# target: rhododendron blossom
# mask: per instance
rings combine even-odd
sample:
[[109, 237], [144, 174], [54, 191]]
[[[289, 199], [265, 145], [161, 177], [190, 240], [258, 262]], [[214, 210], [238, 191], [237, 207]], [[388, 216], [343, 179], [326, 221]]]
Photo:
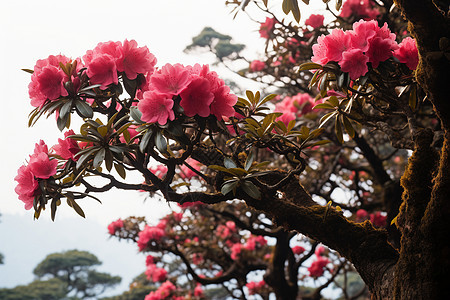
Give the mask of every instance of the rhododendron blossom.
[[308, 267], [308, 271], [309, 271], [311, 277], [315, 277], [316, 278], [322, 276], [325, 270], [324, 269], [328, 263], [330, 263], [329, 259], [325, 257], [321, 256], [319, 256], [312, 262], [310, 267]]
[[269, 18], [267, 17], [264, 23], [261, 24], [259, 31], [261, 37], [266, 39], [269, 38], [272, 33], [274, 26], [276, 22], [274, 18]]
[[52, 148], [57, 155], [66, 160], [71, 159], [75, 161], [79, 158], [74, 156], [81, 150], [81, 149], [77, 142], [77, 141], [74, 140], [70, 138], [67, 137], [75, 134], [73, 130], [72, 129], [67, 131], [64, 134], [65, 138], [64, 140], [60, 139], [58, 139], [58, 144], [53, 146]]
[[266, 67], [265, 63], [259, 60], [253, 60], [250, 64], [250, 71], [256, 72], [261, 71]]
[[161, 282], [166, 280], [167, 278], [167, 271], [163, 268], [159, 268], [155, 265], [157, 264], [149, 264], [146, 269], [145, 273], [148, 279], [154, 282]]
[[259, 293], [260, 293], [261, 290], [266, 284], [264, 280], [257, 282], [251, 281], [246, 284], [247, 290], [248, 288], [249, 295], [255, 295]]
[[59, 62], [65, 64], [71, 60], [65, 56], [59, 55], [55, 56], [51, 55], [46, 59], [38, 60], [34, 68], [34, 72], [31, 77], [31, 81], [28, 87], [32, 106], [37, 107], [42, 107], [47, 100], [55, 100], [62, 96], [67, 96], [68, 93], [63, 84], [68, 80], [67, 76], [59, 66]]
[[340, 16], [344, 18], [348, 18], [352, 16], [356, 16], [365, 20], [375, 19], [380, 14], [379, 10], [373, 7], [373, 2], [370, 0], [348, 0], [343, 3], [341, 10]]
[[380, 62], [387, 60], [392, 56], [394, 51], [398, 49], [398, 45], [395, 41], [395, 34], [389, 31], [386, 22], [381, 29], [376, 21], [367, 21], [361, 20], [353, 24], [353, 30], [343, 31], [340, 29], [335, 29], [327, 36], [323, 35], [318, 38], [318, 43], [312, 46], [314, 56], [310, 59], [314, 62], [320, 64], [325, 64], [332, 61], [337, 62], [340, 66], [342, 71], [349, 73], [350, 78], [354, 80], [366, 74], [369, 69], [367, 63], [370, 62], [373, 68], [377, 68]]
[[34, 198], [41, 193], [39, 186], [38, 179], [47, 179], [56, 174], [58, 161], [55, 159], [50, 159], [48, 153], [48, 148], [44, 141], [40, 140], [40, 142], [35, 144], [34, 154], [30, 155], [28, 166], [21, 166], [18, 170], [18, 175], [13, 179], [18, 182], [18, 184], [15, 189], [19, 199], [25, 203], [25, 209], [29, 210], [33, 206]]
[[22, 165], [18, 170], [18, 175], [13, 179], [18, 182], [18, 184], [15, 189], [15, 191], [18, 195], [18, 198], [25, 203], [25, 209], [28, 210], [33, 207], [34, 197], [40, 193], [38, 182], [35, 178], [29, 167]]
[[147, 246], [147, 244], [151, 241], [159, 241], [164, 235], [165, 237], [165, 232], [161, 228], [155, 227], [153, 227], [146, 225], [144, 229], [140, 232], [139, 231], [137, 244], [138, 246], [140, 251], [143, 251]]
[[306, 250], [301, 246], [296, 246], [292, 247], [292, 250], [295, 255], [299, 255], [303, 253]]
[[385, 227], [386, 225], [387, 216], [382, 214], [382, 213], [378, 211], [372, 214], [370, 214], [370, 220], [373, 225], [377, 227]]
[[123, 228], [124, 224], [122, 219], [117, 219], [119, 220], [114, 221], [108, 225], [107, 229], [108, 229], [109, 234], [113, 235], [119, 230], [122, 228]]
[[210, 105], [214, 98], [214, 94], [210, 90], [210, 84], [208, 80], [204, 78], [198, 77], [193, 79], [189, 86], [180, 94], [182, 101], [181, 99], [180, 105], [183, 107], [185, 115], [191, 117], [198, 115], [202, 117], [208, 117], [210, 114]]
[[160, 300], [165, 299], [171, 295], [176, 289], [175, 285], [169, 281], [166, 281], [155, 291], [150, 292], [150, 294], [146, 296], [144, 300]]
[[153, 74], [150, 78], [150, 86], [159, 93], [171, 95], [177, 95], [181, 93], [189, 84], [193, 79], [189, 70], [189, 69], [180, 64], [170, 65], [172, 64], [166, 64], [159, 70]]
[[417, 67], [419, 59], [418, 54], [417, 46], [416, 45], [415, 40], [410, 37], [406, 37], [399, 45], [399, 48], [395, 51], [394, 52], [394, 57], [396, 57], [401, 63], [405, 63], [410, 70], [415, 70]]
[[324, 16], [319, 14], [313, 14], [305, 21], [305, 25], [313, 27], [314, 29], [317, 28], [322, 27], [323, 25], [324, 20]]
[[138, 74], [142, 74], [153, 73], [156, 62], [156, 58], [149, 50], [146, 46], [142, 47], [137, 47], [137, 42], [134, 40], [129, 41], [125, 40], [123, 44], [121, 57], [116, 62], [118, 72], [125, 72], [127, 79], [136, 79]]
[[172, 110], [174, 103], [171, 97], [164, 94], [160, 94], [152, 91], [148, 91], [143, 94], [143, 99], [138, 104], [138, 108], [142, 113], [141, 119], [146, 122], [153, 123], [157, 123], [161, 125], [165, 125], [168, 120], [174, 120], [175, 118], [174, 111]]

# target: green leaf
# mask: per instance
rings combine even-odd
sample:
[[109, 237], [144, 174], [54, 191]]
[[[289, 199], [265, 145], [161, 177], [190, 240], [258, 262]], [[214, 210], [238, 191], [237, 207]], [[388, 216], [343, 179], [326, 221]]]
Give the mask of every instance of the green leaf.
[[104, 137], [106, 136], [108, 131], [108, 127], [104, 125], [102, 125], [97, 128], [98, 134], [99, 132], [101, 136]]
[[146, 123], [141, 120], [142, 114], [137, 107], [138, 106], [133, 106], [131, 107], [130, 108], [130, 115], [134, 121], [135, 120], [137, 123], [142, 124]]
[[59, 116], [57, 120], [57, 126], [60, 131], [62, 131], [66, 126], [68, 120], [70, 116], [70, 114], [66, 114], [66, 116], [64, 117]]
[[106, 168], [108, 171], [109, 172], [111, 171], [113, 163], [113, 157], [111, 151], [108, 149], [106, 149], [105, 156], [105, 164]]
[[320, 128], [332, 118], [337, 115], [337, 111], [333, 111], [333, 112], [328, 113], [323, 116], [320, 120], [320, 124], [319, 126]]
[[85, 218], [85, 215], [83, 211], [80, 206], [76, 203], [73, 197], [72, 193], [66, 193], [66, 196], [69, 207], [70, 205], [81, 217]]
[[106, 154], [106, 152], [105, 148], [100, 148], [100, 149], [96, 154], [94, 157], [93, 163], [93, 167], [96, 168], [98, 168], [100, 166], [104, 159]]
[[336, 10], [339, 11], [342, 5], [342, 0], [337, 0], [336, 3]]
[[232, 191], [234, 196], [236, 189], [238, 185], [238, 181], [236, 180], [231, 180], [226, 182], [222, 185], [221, 192], [224, 195], [226, 195]]
[[233, 160], [231, 158], [225, 157], [224, 160], [224, 166], [228, 169], [233, 168], [237, 168], [237, 166]]
[[69, 101], [67, 102], [62, 106], [60, 110], [59, 115], [60, 118], [64, 118], [68, 113], [70, 113], [72, 106], [72, 101]]
[[277, 94], [270, 94], [265, 97], [264, 96], [263, 100], [257, 105], [260, 106], [268, 102], [269, 101], [270, 101], [277, 97]]
[[298, 71], [313, 70], [320, 70], [322, 69], [322, 65], [315, 63], [311, 62], [307, 62], [300, 65]]
[[336, 118], [335, 123], [335, 130], [336, 136], [339, 142], [342, 144], [344, 143], [343, 136], [343, 132], [341, 122], [340, 123], [339, 118]]
[[215, 165], [212, 165], [208, 166], [208, 168], [218, 171], [226, 172], [229, 173], [227, 168], [223, 167], [224, 166]]
[[250, 181], [242, 181], [241, 184], [241, 186], [245, 193], [247, 194], [254, 199], [261, 199], [261, 193], [258, 187], [257, 187]]
[[250, 100], [251, 104], [255, 105], [256, 103], [255, 104], [255, 99], [253, 93], [251, 91], [247, 90], [246, 91], [246, 95], [249, 100]]
[[23, 68], [25, 69], [21, 69], [21, 70], [31, 74], [35, 73], [34, 72], [34, 71], [29, 69]]
[[351, 123], [347, 117], [343, 115], [341, 115], [341, 116], [343, 123], [344, 127], [346, 131], [352, 139], [355, 135], [355, 131]]
[[334, 107], [339, 107], [339, 101], [337, 97], [336, 96], [332, 96], [326, 101], [328, 102]]
[[114, 166], [116, 171], [119, 175], [120, 176], [122, 177], [120, 178], [126, 179], [126, 172], [124, 167], [120, 164], [115, 163]]
[[145, 153], [145, 149], [146, 150], [151, 137], [153, 133], [153, 131], [150, 127], [145, 133], [142, 138], [139, 144], [139, 148], [142, 153]]
[[92, 118], [93, 116], [93, 110], [90, 105], [85, 102], [86, 101], [79, 100], [75, 100], [75, 106], [77, 111], [81, 117], [88, 118]]
[[334, 110], [335, 108], [335, 107], [328, 103], [320, 103], [313, 107], [313, 109], [321, 109]]
[[254, 152], [249, 152], [251, 153], [247, 156], [244, 166], [245, 170], [248, 171], [252, 165], [252, 164], [254, 160]]
[[159, 151], [161, 153], [167, 153], [167, 143], [166, 139], [162, 133], [160, 132], [162, 131], [157, 131], [155, 137], [155, 143], [156, 147]]

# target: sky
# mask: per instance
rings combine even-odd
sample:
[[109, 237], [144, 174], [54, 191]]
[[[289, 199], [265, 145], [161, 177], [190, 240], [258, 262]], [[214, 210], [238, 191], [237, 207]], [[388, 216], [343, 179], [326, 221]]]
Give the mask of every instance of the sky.
[[[81, 56], [100, 42], [133, 39], [141, 46], [146, 45], [158, 60], [158, 67], [166, 63], [201, 64], [213, 63], [213, 56], [205, 54], [189, 55], [182, 51], [205, 26], [210, 26], [219, 32], [233, 36], [235, 42], [246, 44], [250, 59], [258, 58], [257, 49], [263, 49], [263, 42], [258, 33], [258, 25], [250, 20], [243, 12], [234, 20], [223, 0], [136, 0], [122, 1], [84, 0], [72, 1], [50, 0], [24, 0], [20, 1], [3, 1], [0, 7], [0, 98], [2, 104], [0, 127], [4, 142], [0, 148], [1, 156], [0, 186], [2, 193], [0, 200], [0, 251], [5, 257], [5, 264], [0, 265], [0, 288], [26, 284], [33, 280], [32, 270], [47, 254], [76, 248], [94, 253], [104, 264], [99, 270], [123, 277], [122, 284], [115, 292], [126, 290], [132, 278], [144, 270], [145, 256], [138, 254], [136, 245], [108, 239], [106, 227], [111, 221], [137, 214], [146, 216], [150, 222], [156, 223], [158, 218], [171, 210], [167, 203], [151, 199], [144, 201], [145, 196], [138, 192], [116, 191], [99, 195], [102, 204], [92, 200], [84, 200], [79, 203], [86, 213], [86, 219], [81, 218], [66, 206], [62, 205], [57, 214], [56, 221], [52, 222], [48, 211], [42, 212], [40, 220], [33, 220], [33, 211], [25, 211], [14, 190], [17, 170], [33, 151], [35, 143], [42, 139], [50, 146], [55, 144], [62, 135], [58, 130], [53, 116], [48, 119], [41, 118], [33, 128], [27, 127], [28, 115], [32, 109], [28, 95], [29, 74], [21, 71], [22, 67], [32, 69], [36, 61], [52, 54], [61, 54], [74, 58]], [[218, 69], [219, 77], [237, 79], [228, 70]], [[249, 81], [241, 80], [237, 83], [247, 88], [256, 86]], [[256, 20], [264, 21], [265, 15], [255, 15]]]

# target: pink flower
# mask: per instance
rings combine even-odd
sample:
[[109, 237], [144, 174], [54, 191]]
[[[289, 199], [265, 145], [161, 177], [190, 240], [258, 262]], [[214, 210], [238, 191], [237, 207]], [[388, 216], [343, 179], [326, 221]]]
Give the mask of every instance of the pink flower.
[[356, 219], [359, 221], [366, 220], [369, 215], [367, 211], [363, 209], [359, 209], [356, 213]]
[[254, 295], [259, 294], [261, 290], [266, 284], [264, 280], [257, 282], [251, 281], [246, 284], [247, 290], [248, 288], [249, 295]]
[[324, 255], [325, 251], [325, 247], [321, 245], [319, 245], [315, 250], [315, 255], [318, 257]]
[[202, 77], [194, 78], [187, 88], [180, 93], [181, 99], [182, 99], [180, 103], [184, 110], [184, 114], [189, 117], [193, 116], [198, 115], [202, 117], [208, 117], [210, 114], [210, 105], [214, 99], [214, 94], [210, 90], [210, 84], [208, 80]]
[[168, 169], [166, 166], [162, 165], [158, 165], [158, 166], [150, 168], [150, 171], [156, 175], [157, 177], [161, 178], [167, 173]]
[[381, 212], [375, 212], [374, 214], [370, 214], [370, 220], [373, 225], [377, 227], [385, 227], [386, 225], [387, 216], [382, 214]]
[[151, 227], [147, 225], [146, 225], [144, 229], [140, 232], [139, 231], [137, 244], [138, 246], [140, 251], [142, 251], [146, 248], [148, 243], [151, 241], [159, 241], [165, 234], [164, 230], [161, 229], [157, 227]]
[[143, 99], [138, 104], [138, 108], [142, 113], [141, 119], [146, 122], [151, 123], [158, 123], [161, 125], [165, 125], [167, 122], [167, 120], [173, 121], [175, 118], [174, 111], [172, 110], [174, 103], [171, 96], [164, 94], [159, 94], [155, 92], [150, 91], [143, 93]]
[[318, 256], [315, 261], [314, 260], [309, 268], [308, 266], [308, 270], [311, 276], [316, 278], [322, 276], [325, 270], [324, 269], [329, 262], [329, 259], [325, 257], [321, 256]]
[[264, 38], [268, 39], [270, 36], [273, 30], [275, 23], [276, 22], [274, 18], [270, 18], [266, 17], [266, 19], [264, 23], [261, 23], [261, 25], [259, 31], [261, 37]]
[[30, 160], [28, 166], [28, 167], [35, 177], [43, 179], [47, 179], [52, 176], [56, 174], [58, 161], [55, 159], [50, 160], [48, 154], [48, 147], [41, 139], [40, 143], [35, 145], [34, 154], [30, 156]]
[[375, 19], [380, 13], [377, 8], [373, 8], [373, 2], [369, 0], [347, 0], [342, 6], [340, 16], [344, 18], [348, 18], [352, 16], [356, 16], [356, 17], [365, 19], [366, 20]]
[[238, 259], [238, 255], [241, 253], [242, 245], [239, 243], [235, 243], [231, 248], [231, 257], [233, 260], [237, 260]]
[[124, 226], [123, 220], [119, 219], [109, 224], [107, 228], [109, 233], [112, 235], [113, 235]]
[[92, 84], [101, 84], [101, 89], [106, 89], [108, 85], [113, 84], [118, 84], [118, 77], [117, 70], [115, 62], [115, 58], [107, 54], [101, 54], [103, 55], [98, 55], [93, 58], [87, 65], [88, 67], [86, 73], [89, 78]]
[[319, 14], [313, 14], [305, 21], [305, 25], [307, 25], [312, 27], [315, 29], [323, 26], [324, 16]]
[[295, 255], [299, 255], [303, 253], [306, 250], [303, 247], [299, 246], [294, 246], [292, 249], [292, 250]]
[[148, 279], [153, 281], [154, 282], [161, 282], [166, 280], [168, 272], [163, 268], [159, 268], [155, 265], [157, 264], [149, 264], [146, 269], [145, 274], [146, 274]]
[[322, 35], [318, 38], [317, 43], [312, 47], [313, 53], [312, 61], [319, 64], [325, 64], [331, 61], [339, 62], [342, 58], [342, 53], [351, 47], [351, 35], [346, 33], [340, 29], [335, 29], [328, 35]]
[[367, 63], [370, 59], [359, 49], [350, 49], [352, 50], [345, 51], [342, 55], [342, 59], [339, 63], [343, 72], [348, 72], [351, 79], [354, 80], [364, 75], [368, 72], [368, 68]]
[[201, 284], [197, 283], [197, 284], [194, 290], [194, 296], [199, 297], [204, 297], [204, 294]]
[[146, 266], [148, 266], [152, 264], [154, 264], [155, 260], [153, 256], [151, 255], [147, 255], [146, 260]]
[[[197, 173], [192, 170], [185, 165], [181, 165], [183, 166], [180, 166], [181, 172], [179, 173], [180, 177], [186, 180], [189, 180], [193, 178], [198, 176]], [[190, 166], [197, 170], [202, 166], [202, 164], [195, 160], [191, 158], [188, 158], [186, 161]]]
[[125, 40], [123, 44], [122, 53], [121, 59], [117, 60], [117, 70], [120, 72], [125, 72], [127, 78], [132, 80], [137, 78], [137, 74], [142, 74], [153, 73], [156, 62], [155, 55], [151, 54], [146, 46], [142, 47], [137, 47], [137, 42], [134, 40], [129, 41]]
[[181, 93], [189, 84], [193, 78], [190, 73], [189, 69], [180, 64], [170, 65], [172, 64], [166, 64], [159, 70], [152, 75], [150, 79], [151, 87], [160, 93], [171, 95], [177, 95]]
[[33, 207], [34, 197], [40, 193], [38, 182], [35, 178], [29, 167], [23, 165], [18, 169], [18, 173], [14, 180], [18, 182], [18, 184], [15, 189], [15, 192], [19, 195], [19, 199], [25, 203], [25, 209], [28, 210]]
[[55, 154], [59, 155], [63, 159], [67, 160], [71, 159], [75, 161], [78, 160], [78, 157], [74, 157], [81, 149], [76, 141], [70, 138], [67, 137], [75, 134], [73, 130], [72, 129], [67, 131], [64, 134], [65, 138], [64, 140], [60, 139], [58, 139], [58, 144], [52, 147], [55, 152]]
[[266, 67], [265, 63], [259, 60], [253, 60], [250, 64], [250, 71], [257, 72], [261, 71]]
[[230, 93], [230, 89], [227, 85], [222, 85], [214, 91], [214, 99], [210, 106], [210, 113], [216, 116], [217, 120], [221, 120], [225, 117], [228, 118], [235, 115], [235, 111], [233, 107], [237, 102], [238, 98], [236, 95]]
[[416, 45], [415, 40], [410, 37], [406, 37], [399, 45], [399, 49], [398, 49], [394, 52], [394, 56], [402, 63], [405, 63], [410, 70], [415, 70], [417, 67], [419, 59], [418, 54], [417, 46]]
[[31, 81], [28, 87], [32, 106], [37, 107], [42, 107], [47, 100], [56, 100], [60, 97], [69, 95], [67, 91], [64, 87], [64, 84], [68, 79], [58, 64], [61, 63], [65, 64], [71, 60], [65, 56], [59, 55], [55, 56], [51, 55], [46, 59], [38, 60], [34, 68], [34, 72], [31, 77]]

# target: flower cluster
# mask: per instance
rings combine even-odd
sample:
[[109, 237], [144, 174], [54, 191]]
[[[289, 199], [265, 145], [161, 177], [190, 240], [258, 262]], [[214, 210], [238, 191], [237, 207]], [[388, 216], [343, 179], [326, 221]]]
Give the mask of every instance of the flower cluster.
[[74, 157], [81, 149], [77, 141], [74, 140], [70, 138], [67, 137], [75, 134], [73, 130], [69, 130], [64, 133], [65, 138], [64, 140], [60, 139], [58, 139], [58, 144], [53, 146], [52, 149], [54, 150], [55, 154], [65, 160], [69, 160], [70, 159], [74, 161], [78, 160], [78, 157]]
[[340, 17], [344, 18], [348, 18], [352, 16], [355, 16], [362, 19], [367, 20], [376, 19], [380, 13], [378, 9], [373, 7], [373, 2], [370, 0], [348, 0], [343, 3], [341, 10]]
[[138, 47], [136, 41], [132, 40], [131, 41], [125, 40], [123, 43], [110, 41], [104, 43], [100, 43], [92, 50], [88, 50], [83, 57], [86, 69], [86, 73], [90, 80], [91, 84], [101, 84], [101, 89], [105, 89], [111, 84], [118, 84], [118, 74], [124, 74], [130, 80], [136, 79], [138, 74], [149, 74], [153, 73], [156, 62], [156, 58], [149, 51], [147, 47]]
[[138, 246], [140, 251], [142, 251], [147, 247], [149, 242], [154, 241], [158, 241], [163, 237], [165, 236], [165, 231], [162, 229], [156, 226], [152, 226], [146, 225], [144, 229], [140, 232], [139, 231], [137, 244]]
[[222, 225], [217, 226], [216, 231], [217, 236], [221, 237], [223, 239], [227, 239], [229, 236], [237, 231], [235, 223], [232, 221], [227, 221], [225, 225], [220, 224]]
[[399, 48], [395, 51], [394, 52], [394, 57], [396, 57], [401, 63], [405, 63], [407, 67], [411, 70], [415, 70], [417, 67], [419, 59], [418, 54], [417, 46], [416, 45], [415, 40], [410, 37], [406, 37], [399, 45]]
[[55, 159], [51, 159], [49, 156], [48, 146], [42, 140], [35, 145], [34, 153], [30, 157], [28, 165], [21, 166], [18, 170], [18, 175], [14, 178], [18, 183], [14, 191], [19, 195], [19, 199], [25, 203], [25, 209], [29, 210], [33, 206], [34, 198], [41, 193], [39, 182], [40, 179], [47, 179], [56, 174], [58, 161]]
[[309, 273], [311, 277], [315, 277], [316, 278], [322, 276], [325, 270], [326, 265], [331, 262], [330, 261], [327, 257], [323, 256], [325, 253], [325, 248], [322, 246], [318, 246], [315, 251], [315, 259], [308, 268]]
[[266, 65], [263, 61], [258, 60], [254, 60], [250, 63], [249, 70], [253, 72], [257, 72], [261, 71], [265, 69]]
[[[155, 291], [150, 292], [150, 294], [146, 296], [144, 300], [152, 300], [173, 299], [180, 299], [177, 297], [172, 297], [173, 292], [177, 291], [175, 286], [172, 282], [168, 281], [166, 281]], [[184, 299], [184, 298], [185, 297], [181, 298]]]
[[275, 112], [281, 112], [284, 114], [277, 119], [280, 120], [287, 125], [291, 120], [295, 120], [296, 118], [306, 114], [312, 111], [313, 107], [315, 104], [315, 100], [308, 94], [304, 93], [300, 93], [292, 97], [286, 96], [282, 101], [278, 102], [275, 106]]
[[300, 246], [297, 245], [297, 246], [292, 247], [292, 250], [295, 255], [299, 255], [303, 253], [305, 251], [304, 247]]
[[248, 290], [249, 295], [256, 295], [260, 293], [261, 289], [263, 289], [266, 285], [265, 281], [263, 280], [262, 280], [258, 282], [254, 282], [252, 281], [247, 283], [246, 286]]
[[314, 29], [318, 28], [323, 26], [324, 18], [324, 16], [319, 14], [313, 14], [305, 21], [305, 25], [310, 26]]
[[261, 37], [264, 38], [268, 39], [271, 35], [275, 25], [276, 21], [274, 18], [269, 18], [267, 17], [265, 21], [266, 22], [261, 23], [259, 31]]
[[109, 234], [113, 235], [119, 230], [124, 227], [124, 224], [122, 219], [118, 219], [118, 220], [111, 222], [107, 227]]
[[375, 20], [369, 21], [361, 20], [353, 24], [353, 30], [344, 31], [340, 29], [335, 29], [328, 35], [321, 35], [318, 39], [318, 43], [312, 46], [314, 56], [310, 59], [314, 62], [323, 65], [331, 61], [336, 62], [340, 65], [342, 71], [347, 72], [352, 80], [356, 79], [364, 75], [368, 72], [368, 63], [371, 63], [373, 68], [377, 68], [380, 63], [392, 57], [394, 51], [398, 49], [399, 47], [395, 40], [395, 34], [390, 31], [386, 23], [380, 28]]
[[172, 65], [167, 63], [162, 68], [151, 75], [148, 79], [148, 84], [144, 89], [143, 98], [138, 104], [138, 108], [142, 113], [142, 120], [149, 123], [156, 123], [163, 125], [175, 119], [175, 101], [179, 102], [185, 116], [192, 117], [196, 115], [203, 117], [214, 115], [219, 121], [224, 117], [230, 117], [234, 115], [235, 111], [233, 107], [237, 100], [237, 96], [230, 93], [230, 88], [226, 86], [224, 81], [218, 77], [216, 72], [210, 71], [208, 65], [202, 65], [186, 66], [179, 64]]
[[68, 92], [65, 87], [65, 84], [69, 79], [62, 69], [60, 65], [68, 63], [70, 59], [62, 55], [58, 55], [54, 56], [52, 55], [45, 59], [38, 60], [34, 68], [34, 72], [31, 77], [31, 81], [28, 87], [32, 106], [37, 107], [41, 107], [45, 104], [47, 100], [53, 101], [62, 96], [68, 96]]
[[157, 264], [151, 264], [148, 264], [145, 273], [148, 279], [154, 282], [162, 282], [166, 280], [167, 278], [167, 272], [164, 268], [160, 268], [155, 265]]
[[356, 213], [356, 221], [358, 222], [362, 222], [366, 220], [370, 220], [370, 221], [374, 226], [379, 227], [386, 227], [387, 222], [387, 218], [386, 214], [379, 211], [369, 214], [366, 210], [362, 209], [359, 209]]
[[231, 248], [231, 253], [230, 257], [234, 260], [237, 260], [241, 254], [242, 250], [250, 251], [254, 251], [262, 248], [267, 245], [267, 240], [262, 236], [257, 236], [251, 235], [247, 240], [245, 244], [237, 243], [233, 244]]

